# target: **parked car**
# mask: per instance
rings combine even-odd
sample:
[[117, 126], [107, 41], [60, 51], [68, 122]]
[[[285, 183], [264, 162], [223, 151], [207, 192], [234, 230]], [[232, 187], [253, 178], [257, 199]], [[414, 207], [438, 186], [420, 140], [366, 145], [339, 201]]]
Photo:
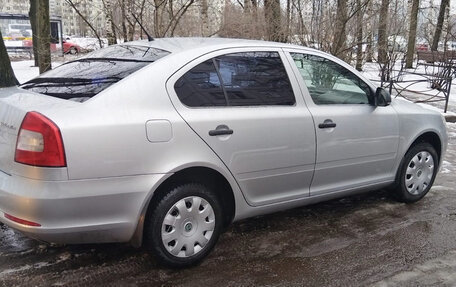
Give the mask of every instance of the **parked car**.
[[402, 36], [397, 35], [393, 35], [388, 37], [388, 44], [389, 50], [393, 50], [397, 52], [405, 52], [406, 50], [407, 44], [407, 40]]
[[426, 43], [421, 43], [416, 45], [416, 49], [414, 50], [419, 51], [429, 51], [429, 45]]
[[77, 54], [81, 51], [81, 47], [78, 45], [74, 43], [70, 42], [66, 40], [63, 40], [63, 52], [66, 54]]
[[196, 264], [209, 254], [223, 229], [233, 221], [301, 206], [365, 191], [390, 187], [401, 201], [411, 203], [422, 199], [430, 190], [447, 148], [446, 124], [440, 114], [404, 100], [392, 99], [385, 90], [377, 87], [346, 63], [330, 55], [313, 49], [280, 43], [232, 39], [171, 38], [131, 42], [110, 46], [64, 64], [21, 85], [0, 90], [0, 221], [33, 238], [58, 243], [130, 242], [135, 246], [145, 245], [161, 263], [175, 268]]
[[[62, 41], [63, 45], [63, 50], [64, 54], [78, 54], [81, 50], [80, 46], [74, 43], [64, 40]], [[33, 47], [33, 43], [32, 39], [28, 39], [30, 40], [23, 40], [23, 44], [21, 44], [25, 47]], [[52, 53], [53, 52], [57, 51], [57, 45], [52, 43], [50, 45]]]

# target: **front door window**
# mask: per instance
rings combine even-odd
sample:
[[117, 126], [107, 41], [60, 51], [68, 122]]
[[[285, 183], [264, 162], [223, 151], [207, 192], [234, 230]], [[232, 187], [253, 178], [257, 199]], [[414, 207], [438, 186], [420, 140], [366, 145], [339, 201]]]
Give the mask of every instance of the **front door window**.
[[342, 66], [328, 59], [314, 55], [295, 53], [290, 53], [307, 87], [313, 102], [318, 105], [341, 104], [369, 104], [373, 102], [372, 93], [370, 87], [354, 74], [350, 71]]

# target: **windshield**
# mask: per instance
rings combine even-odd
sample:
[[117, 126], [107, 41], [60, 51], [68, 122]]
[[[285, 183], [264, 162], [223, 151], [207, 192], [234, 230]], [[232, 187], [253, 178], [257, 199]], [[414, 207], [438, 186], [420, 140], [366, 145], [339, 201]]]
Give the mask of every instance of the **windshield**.
[[127, 45], [116, 45], [98, 50], [76, 60], [65, 63], [21, 85], [21, 88], [48, 95], [60, 98], [83, 102], [104, 90], [111, 85], [151, 63], [169, 54], [169, 52], [151, 47]]

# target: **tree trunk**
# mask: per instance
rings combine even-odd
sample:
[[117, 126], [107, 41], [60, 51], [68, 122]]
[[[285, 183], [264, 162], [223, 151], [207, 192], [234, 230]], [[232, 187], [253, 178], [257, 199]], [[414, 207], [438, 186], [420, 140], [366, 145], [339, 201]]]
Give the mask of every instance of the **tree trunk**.
[[37, 0], [37, 4], [36, 23], [38, 29], [37, 38], [37, 44], [38, 58], [39, 70], [40, 74], [52, 69], [51, 63], [50, 40], [50, 28], [49, 5], [49, 0]]
[[[297, 1], [296, 6], [298, 16], [299, 30], [299, 39], [301, 43], [301, 45], [308, 46], [308, 32], [304, 22], [303, 14], [303, 10], [301, 5], [301, 1]], [[313, 19], [315, 15], [315, 10], [314, 8], [314, 13], [312, 17], [310, 28], [311, 27], [312, 30], [313, 25], [312, 25], [314, 20]], [[311, 34], [312, 36], [312, 31]]]
[[135, 32], [136, 28], [136, 22], [131, 22], [129, 26], [129, 41], [134, 41]]
[[357, 12], [357, 45], [356, 64], [356, 68], [358, 71], [362, 71], [362, 60], [363, 50], [362, 52], [363, 44], [363, 30], [362, 26], [364, 25], [363, 20], [363, 14], [364, 12], [361, 6], [361, 0], [357, 0], [356, 3], [358, 11]]
[[[83, 24], [85, 23], [91, 30], [94, 34], [98, 40], [100, 48], [103, 48], [103, 43], [101, 39], [101, 38], [96, 30], [93, 26], [88, 20], [81, 12], [76, 6], [74, 2], [71, 0], [66, 0], [66, 1], [74, 10], [79, 16], [81, 20], [81, 22], [79, 23]], [[85, 27], [83, 30], [85, 31]]]
[[432, 44], [431, 49], [433, 51], [437, 51], [438, 47], [438, 43], [439, 43], [442, 32], [442, 29], [445, 16], [446, 8], [449, 3], [449, 0], [442, 0], [441, 3], [439, 10], [439, 13], [436, 26]]
[[389, 0], [382, 0], [381, 2], [381, 6], [379, 19], [378, 36], [378, 61], [381, 65], [385, 65], [387, 61], [387, 36], [388, 16]]
[[163, 6], [164, 2], [163, 0], [154, 0], [154, 37], [164, 37], [163, 28], [163, 14], [162, 10], [164, 10]]
[[0, 31], [0, 88], [8, 87], [17, 85], [19, 84], [14, 74], [8, 54], [4, 43], [2, 34], [1, 33], [1, 28]]
[[[261, 32], [260, 31], [258, 21], [258, 5], [257, 0], [250, 0], [250, 3], [243, 7], [246, 9], [247, 6], [248, 8], [248, 12], [254, 24], [248, 29], [252, 32], [250, 32], [253, 37], [258, 38], [260, 34], [264, 34]], [[249, 2], [249, 0], [245, 0], [244, 3]]]
[[174, 34], [177, 27], [181, 19], [188, 10], [193, 4], [195, 0], [190, 0], [186, 2], [172, 18], [168, 26], [163, 34], [164, 36], [170, 30], [169, 36], [174, 38]]
[[209, 25], [208, 6], [208, 1], [206, 0], [202, 0], [201, 3], [201, 8], [202, 26], [202, 36], [208, 36], [209, 34]]
[[336, 26], [334, 30], [334, 40], [333, 44], [331, 48], [331, 54], [342, 59], [342, 60], [347, 61], [347, 57], [343, 51], [345, 50], [346, 42], [346, 33], [347, 11], [347, 0], [337, 0], [337, 6], [336, 23], [335, 21]]
[[112, 5], [111, 0], [102, 0], [103, 4], [106, 15], [106, 21], [105, 26], [107, 30], [106, 29], [106, 34], [108, 42], [108, 45], [113, 45], [117, 43], [115, 29], [114, 21], [113, 20], [113, 16]]
[[368, 36], [367, 37], [366, 56], [366, 62], [372, 62], [373, 60], [373, 27], [372, 23], [373, 11], [373, 0], [370, 0], [368, 4], [367, 13], [368, 17], [372, 20], [369, 20], [367, 23]]
[[38, 68], [38, 52], [37, 48], [38, 46], [37, 39], [36, 34], [37, 36], [36, 16], [37, 12], [37, 1], [35, 0], [30, 0], [30, 4], [29, 17], [32, 30], [32, 42], [33, 48], [34, 62], [34, 66]]
[[415, 51], [416, 40], [417, 24], [417, 20], [419, 5], [419, 0], [412, 0], [412, 5], [410, 17], [410, 25], [408, 39], [406, 58], [406, 64], [405, 68], [412, 68], [413, 64], [413, 60]]
[[280, 0], [264, 0], [264, 10], [267, 28], [267, 34], [268, 40], [273, 41], [279, 42], [283, 41], [283, 34], [281, 28], [281, 15]]
[[292, 36], [291, 33], [291, 0], [287, 0], [286, 11], [286, 29], [284, 37], [284, 42], [288, 42], [290, 41]]
[[244, 0], [243, 5], [244, 5], [243, 9], [244, 13], [245, 13], [249, 14], [251, 12], [252, 2], [249, 0]]
[[123, 41], [126, 42], [128, 41], [128, 36], [126, 22], [126, 13], [125, 0], [121, 0], [121, 10], [122, 18], [121, 25], [122, 27]]

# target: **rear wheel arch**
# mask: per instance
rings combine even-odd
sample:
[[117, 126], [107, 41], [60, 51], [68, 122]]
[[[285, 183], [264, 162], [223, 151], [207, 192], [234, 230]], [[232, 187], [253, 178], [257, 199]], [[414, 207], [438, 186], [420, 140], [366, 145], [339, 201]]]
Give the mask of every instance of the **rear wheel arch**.
[[234, 218], [235, 210], [235, 203], [233, 191], [227, 179], [219, 172], [211, 168], [205, 167], [190, 167], [176, 172], [162, 183], [156, 190], [153, 195], [148, 206], [149, 209], [153, 204], [155, 202], [170, 190], [178, 185], [188, 183], [196, 183], [204, 185], [212, 191], [220, 200], [224, 214], [224, 226], [228, 226]]
[[156, 188], [151, 197], [145, 205], [138, 222], [138, 225], [131, 241], [133, 245], [138, 247], [142, 245], [144, 233], [144, 222], [149, 212], [159, 200], [165, 196], [170, 191], [177, 186], [188, 183], [192, 183], [201, 184], [205, 186], [215, 194], [219, 200], [222, 206], [223, 216], [223, 226], [226, 227], [233, 221], [235, 214], [235, 200], [233, 190], [227, 179], [219, 172], [214, 169], [207, 167], [200, 166], [196, 167], [190, 167], [179, 170], [165, 180]]

